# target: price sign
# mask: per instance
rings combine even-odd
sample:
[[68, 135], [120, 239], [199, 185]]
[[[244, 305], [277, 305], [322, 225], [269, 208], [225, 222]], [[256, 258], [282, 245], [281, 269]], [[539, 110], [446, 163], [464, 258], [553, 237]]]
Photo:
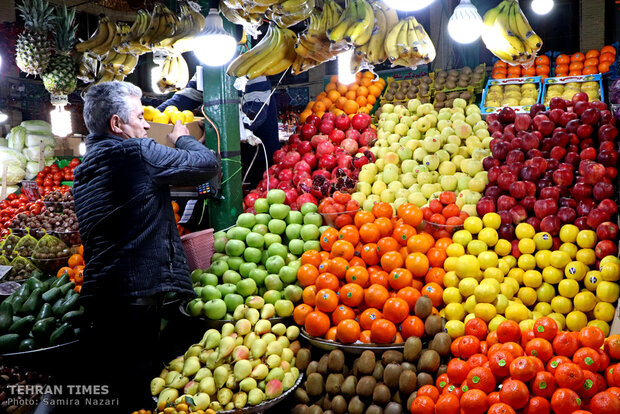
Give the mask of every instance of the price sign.
[[34, 181], [22, 181], [22, 191], [27, 197], [29, 201], [33, 202], [40, 199], [41, 197], [37, 183]]
[[9, 273], [13, 267], [12, 266], [8, 266], [0, 265], [0, 279], [2, 279], [5, 275]]

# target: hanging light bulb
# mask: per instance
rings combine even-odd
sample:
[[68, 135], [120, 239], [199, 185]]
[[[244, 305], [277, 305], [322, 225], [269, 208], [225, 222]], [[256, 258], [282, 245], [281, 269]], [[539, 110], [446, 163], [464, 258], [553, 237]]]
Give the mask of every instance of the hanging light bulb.
[[205, 27], [201, 33], [194, 38], [194, 46], [193, 51], [197, 58], [205, 65], [215, 67], [224, 65], [232, 59], [236, 52], [237, 42], [233, 36], [226, 32], [223, 26], [223, 21], [217, 8], [212, 8], [206, 18], [206, 22]]
[[407, 11], [415, 11], [423, 9], [429, 6], [435, 0], [384, 0], [384, 2], [387, 6], [396, 10]]
[[64, 106], [58, 106], [54, 107], [56, 108], [50, 112], [51, 118], [52, 133], [59, 137], [66, 137], [72, 133], [71, 114], [70, 112], [65, 110]]
[[8, 115], [1, 111], [0, 112], [0, 123], [4, 123], [8, 118]]
[[161, 73], [162, 69], [162, 65], [157, 65], [150, 69], [152, 70], [150, 74], [151, 78], [151, 88], [154, 93], [156, 93], [161, 94], [162, 92], [158, 85], [158, 83]]
[[461, 0], [460, 4], [455, 8], [453, 13], [449, 20], [448, 27], [448, 31], [452, 39], [458, 43], [467, 44], [474, 42], [480, 37], [482, 28], [482, 19], [477, 10], [470, 0]]
[[534, 12], [540, 15], [544, 15], [547, 14], [553, 9], [554, 5], [554, 1], [552, 0], [533, 0], [531, 4], [531, 7]]
[[337, 63], [338, 65], [338, 81], [344, 85], [348, 85], [352, 83], [356, 80], [355, 74], [351, 72], [351, 61], [354, 52], [353, 48], [339, 54]]
[[84, 141], [81, 141], [79, 145], [78, 146], [78, 152], [80, 156], [84, 156], [86, 152], [86, 145]]

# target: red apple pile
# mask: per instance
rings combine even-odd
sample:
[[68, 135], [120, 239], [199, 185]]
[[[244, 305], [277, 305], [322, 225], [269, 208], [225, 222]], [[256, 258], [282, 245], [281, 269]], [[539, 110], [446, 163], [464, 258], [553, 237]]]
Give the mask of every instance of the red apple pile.
[[310, 115], [303, 125], [298, 126], [297, 132], [290, 137], [288, 143], [274, 153], [273, 158], [274, 163], [264, 174], [257, 188], [244, 197], [244, 211], [254, 212], [253, 208], [255, 200], [266, 195], [267, 189], [280, 188], [286, 193], [286, 203], [294, 210], [308, 201], [318, 205], [321, 199], [331, 196], [335, 191], [353, 192], [362, 166], [375, 161], [374, 155], [368, 150], [377, 137], [376, 131], [371, 127], [371, 117], [367, 114], [361, 113], [350, 117], [344, 114], [339, 116], [326, 112], [320, 119], [317, 115]]
[[488, 174], [489, 184], [477, 206], [477, 212], [481, 216], [489, 212], [496, 212], [502, 217], [502, 224], [498, 232], [500, 237], [510, 240], [514, 239], [514, 227], [523, 221], [531, 224], [538, 231], [548, 232], [553, 236], [557, 236], [563, 224], [573, 224], [582, 229], [594, 229], [601, 240], [596, 248], [598, 258], [617, 253], [616, 241], [619, 228], [610, 220], [617, 211], [613, 182], [617, 175], [618, 148], [614, 141], [618, 133], [613, 116], [603, 102], [589, 102], [586, 93], [577, 93], [570, 102], [558, 97], [551, 99], [549, 111], [541, 104], [533, 105], [529, 114], [517, 114], [510, 108], [505, 108], [497, 114], [491, 114], [486, 118], [493, 138], [490, 144], [492, 155], [483, 160], [483, 165]]

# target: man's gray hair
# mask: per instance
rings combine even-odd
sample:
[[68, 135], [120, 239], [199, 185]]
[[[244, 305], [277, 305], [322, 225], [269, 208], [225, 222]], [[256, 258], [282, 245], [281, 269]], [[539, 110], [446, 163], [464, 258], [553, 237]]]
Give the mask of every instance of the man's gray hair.
[[120, 117], [123, 122], [129, 122], [130, 112], [132, 108], [127, 98], [134, 96], [140, 98], [142, 97], [142, 92], [140, 88], [130, 83], [126, 82], [113, 81], [111, 82], [105, 82], [92, 86], [85, 95], [84, 100], [84, 107], [83, 111], [85, 124], [91, 134], [97, 134], [101, 135], [110, 133], [109, 122], [112, 116], [116, 114]]

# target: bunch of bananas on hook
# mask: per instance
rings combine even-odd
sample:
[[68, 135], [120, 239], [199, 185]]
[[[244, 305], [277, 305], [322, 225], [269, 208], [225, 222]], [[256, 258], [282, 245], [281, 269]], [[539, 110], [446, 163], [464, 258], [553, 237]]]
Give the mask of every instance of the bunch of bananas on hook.
[[284, 28], [293, 26], [309, 18], [315, 8], [316, 3], [315, 0], [284, 0], [278, 2], [265, 11], [265, 17], [274, 22], [279, 26]]
[[158, 80], [156, 84], [162, 93], [173, 92], [184, 88], [189, 81], [189, 71], [187, 63], [180, 53], [174, 53], [167, 55], [161, 69]]
[[411, 16], [398, 22], [386, 35], [384, 45], [387, 56], [393, 66], [397, 65], [414, 68], [421, 64], [426, 64], [432, 62], [436, 56], [436, 50], [431, 40], [422, 25], [418, 23], [415, 17]]
[[488, 11], [483, 18], [482, 38], [487, 48], [496, 56], [509, 64], [531, 66], [536, 58], [536, 55], [542, 46], [542, 39], [534, 32], [527, 19], [520, 8], [517, 0], [504, 0], [496, 7]]
[[260, 42], [247, 52], [239, 56], [231, 63], [227, 69], [227, 74], [230, 76], [240, 77], [247, 76], [250, 80], [260, 76], [268, 76], [277, 74], [289, 68], [295, 60], [297, 55], [294, 48], [297, 38], [296, 34], [292, 31], [288, 29], [280, 27], [274, 24], [270, 24], [266, 34]]

